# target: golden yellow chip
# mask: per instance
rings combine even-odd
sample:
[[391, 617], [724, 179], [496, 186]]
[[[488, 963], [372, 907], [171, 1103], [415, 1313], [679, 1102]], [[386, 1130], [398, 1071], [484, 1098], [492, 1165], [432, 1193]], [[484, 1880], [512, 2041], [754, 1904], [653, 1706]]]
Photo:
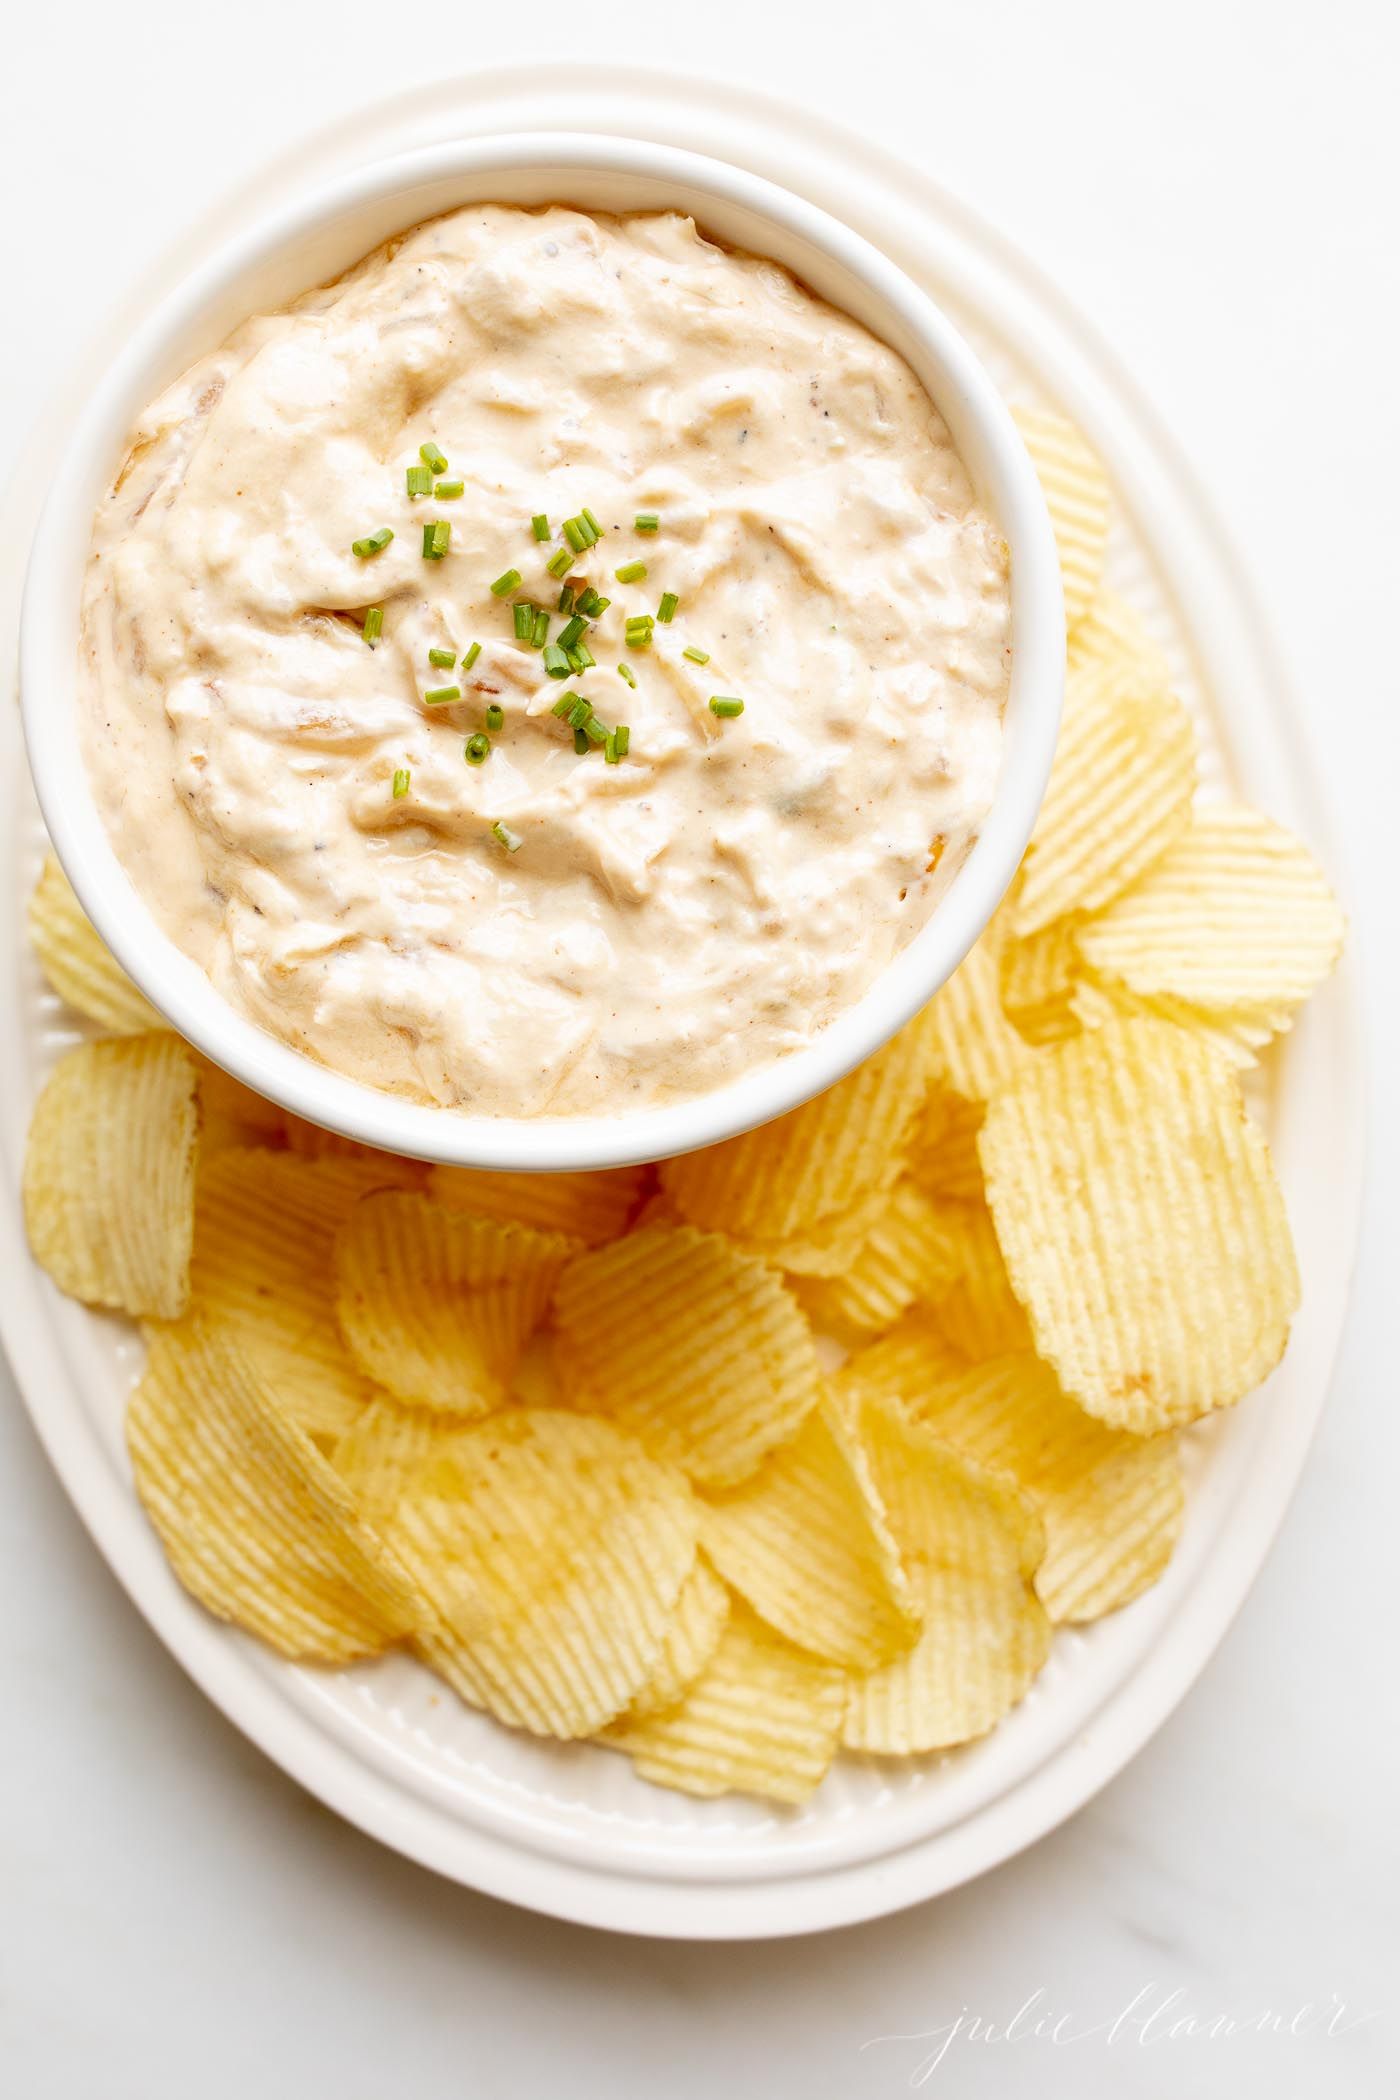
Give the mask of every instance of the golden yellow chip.
[[768, 1458], [758, 1473], [737, 1489], [706, 1502], [701, 1519], [701, 1541], [722, 1576], [766, 1622], [797, 1645], [833, 1662], [868, 1670], [910, 1646], [918, 1634], [919, 1616], [862, 1447], [838, 1404], [826, 1403], [814, 1410], [796, 1437]]
[[1268, 1016], [1292, 1013], [1335, 967], [1344, 936], [1344, 917], [1317, 863], [1296, 838], [1251, 809], [1229, 806], [1202, 810], [1160, 861], [1078, 933], [1079, 952], [1098, 977], [1118, 980], [1140, 997], [1184, 1002], [1224, 1015], [1244, 1009]]
[[945, 1208], [945, 1226], [956, 1241], [957, 1275], [933, 1303], [933, 1318], [946, 1339], [970, 1362], [1030, 1346], [1030, 1330], [1023, 1307], [1013, 1291], [992, 1219], [983, 1201]]
[[621, 1724], [672, 1708], [682, 1699], [715, 1653], [730, 1615], [731, 1601], [729, 1589], [706, 1561], [700, 1553], [681, 1590], [668, 1624], [659, 1659], [632, 1701]]
[[503, 1405], [525, 1343], [544, 1314], [557, 1278], [579, 1242], [450, 1208], [418, 1192], [388, 1190], [368, 1196], [350, 1212], [336, 1239], [336, 1309], [342, 1334], [360, 1369], [401, 1400], [470, 1418]]
[[459, 1419], [419, 1407], [403, 1406], [385, 1393], [368, 1401], [351, 1428], [336, 1441], [329, 1455], [336, 1471], [345, 1482], [367, 1522], [381, 1530], [392, 1520], [407, 1483], [433, 1455], [446, 1449], [461, 1427]]
[[1034, 1499], [1046, 1526], [1046, 1555], [1035, 1576], [1037, 1590], [1052, 1622], [1089, 1621], [1120, 1607], [1158, 1579], [1171, 1557], [1184, 1517], [1184, 1490], [1175, 1432], [1142, 1438], [1107, 1427], [1065, 1396], [1051, 1367], [1027, 1351], [995, 1359], [934, 1382], [907, 1396], [918, 1420], [981, 1463], [1010, 1475]]
[[173, 1033], [152, 1033], [83, 1045], [60, 1060], [39, 1096], [31, 1118], [23, 1171], [24, 1214], [33, 1254], [64, 1292], [85, 1302], [138, 1315], [176, 1318], [187, 1305], [193, 1228], [197, 1130], [196, 1069], [192, 1055]]
[[258, 1148], [230, 1148], [204, 1161], [198, 1178], [191, 1292], [194, 1309], [213, 1325], [227, 1329], [294, 1421], [311, 1436], [332, 1442], [353, 1426], [374, 1390], [347, 1352], [335, 1316], [334, 1247], [337, 1230], [357, 1200], [395, 1168], [388, 1156], [314, 1160]]
[[1012, 1078], [1027, 1054], [1026, 1044], [1007, 1018], [1001, 999], [1001, 956], [1007, 936], [1004, 920], [995, 929], [990, 926], [953, 975], [935, 995], [927, 1011], [931, 1069], [939, 1086], [969, 1101], [983, 1101]]
[[423, 1624], [424, 1607], [403, 1567], [358, 1514], [345, 1484], [290, 1420], [235, 1345], [195, 1320], [153, 1335], [146, 1372], [128, 1408], [126, 1430], [137, 1490], [179, 1580], [210, 1611], [260, 1637], [285, 1657], [338, 1664], [377, 1652]]
[[756, 1241], [801, 1237], [821, 1220], [847, 1210], [871, 1191], [892, 1186], [899, 1173], [904, 1145], [929, 1084], [927, 1027], [922, 1015], [850, 1075], [818, 1098], [752, 1132], [661, 1165], [661, 1184], [678, 1211], [693, 1224]]
[[941, 1092], [932, 1094], [912, 1137], [907, 1158], [910, 1177], [936, 1198], [958, 1201], [981, 1201], [983, 1182], [977, 1143], [985, 1104]]
[[889, 1333], [850, 1355], [830, 1382], [835, 1396], [844, 1404], [869, 1398], [899, 1398], [917, 1413], [924, 1393], [966, 1370], [966, 1359], [945, 1336], [928, 1307], [913, 1307]]
[[1001, 958], [1001, 1000], [1007, 1019], [1026, 1043], [1039, 1047], [1076, 1033], [1081, 1025], [1073, 1006], [1073, 993], [1081, 965], [1076, 935], [1083, 919], [1077, 915], [1056, 920], [1033, 935], [1012, 937], [1004, 946]]
[[1109, 903], [1169, 848], [1189, 824], [1196, 774], [1195, 735], [1187, 713], [1175, 696], [1138, 681], [1130, 670], [1113, 663], [1091, 663], [1069, 676], [1065, 715], [1048, 789], [1024, 862], [1015, 908], [1016, 930], [1025, 937], [1074, 912], [1091, 912]]
[[[783, 1239], [751, 1239], [730, 1235], [736, 1244], [756, 1258], [798, 1277], [829, 1277], [838, 1275], [856, 1260], [874, 1228], [886, 1214], [890, 1200], [890, 1187], [883, 1182], [842, 1210], [821, 1219], [799, 1234]], [[652, 1205], [638, 1222], [652, 1222]]]
[[1283, 1203], [1264, 1139], [1245, 1113], [1236, 1075], [1219, 1056], [1170, 1023], [1136, 1020], [1110, 1024], [1036, 1055], [1031, 1068], [989, 1107], [980, 1142], [989, 1202], [1012, 1285], [1029, 1312], [1037, 1352], [1054, 1366], [1067, 1394], [1114, 1426], [1146, 1435], [1237, 1401], [1265, 1377], [1282, 1355], [1300, 1287]]
[[115, 960], [88, 919], [54, 854], [48, 853], [28, 908], [28, 934], [44, 975], [65, 1004], [116, 1034], [133, 1034], [163, 1029], [166, 1023]]
[[1291, 1027], [1291, 1015], [1282, 1011], [1268, 1015], [1252, 1009], [1213, 1012], [1175, 1000], [1142, 998], [1120, 982], [1102, 982], [1087, 972], [1077, 980], [1072, 997], [1075, 1013], [1083, 1029], [1099, 1028], [1112, 1021], [1135, 1018], [1170, 1022], [1197, 1036], [1239, 1070], [1256, 1065], [1258, 1053], [1275, 1036]]
[[937, 1204], [911, 1181], [899, 1182], [861, 1249], [840, 1276], [795, 1278], [793, 1289], [815, 1327], [848, 1346], [856, 1346], [891, 1327], [913, 1301], [940, 1296], [952, 1283], [962, 1264], [963, 1247], [956, 1217], [950, 1227], [948, 1206]]
[[1168, 663], [1160, 647], [1153, 641], [1139, 613], [1113, 593], [1101, 588], [1083, 619], [1076, 623], [1068, 645], [1069, 670], [1076, 671], [1091, 663], [1111, 663], [1131, 670], [1136, 683], [1150, 690], [1168, 691], [1172, 682]]
[[231, 1146], [267, 1145], [278, 1148], [284, 1144], [287, 1118], [279, 1106], [252, 1091], [202, 1054], [194, 1053], [199, 1076], [200, 1143], [202, 1155]]
[[1087, 611], [1098, 589], [1103, 567], [1109, 524], [1109, 486], [1102, 464], [1072, 423], [1056, 413], [1017, 407], [1014, 414], [1044, 492], [1060, 556], [1067, 629], [1072, 632]]
[[609, 1171], [548, 1174], [496, 1172], [439, 1166], [430, 1171], [427, 1191], [439, 1202], [486, 1217], [528, 1226], [538, 1231], [565, 1235], [593, 1247], [620, 1236], [632, 1221], [646, 1196], [651, 1170], [643, 1166]]
[[717, 1235], [657, 1225], [579, 1257], [566, 1268], [556, 1289], [557, 1359], [564, 1386], [585, 1404], [622, 1421], [654, 1449], [705, 1485], [732, 1485], [751, 1473], [769, 1449], [795, 1433], [819, 1397], [816, 1353], [806, 1318], [776, 1274]]
[[656, 1785], [709, 1798], [735, 1790], [794, 1805], [806, 1799], [820, 1783], [836, 1754], [848, 1683], [844, 1672], [793, 1647], [741, 1606], [736, 1606], [710, 1659], [679, 1704], [645, 1717], [624, 1719], [601, 1738], [629, 1755], [638, 1774]]
[[387, 1535], [434, 1607], [439, 1624], [419, 1641], [424, 1658], [470, 1703], [533, 1733], [568, 1739], [593, 1734], [626, 1708], [650, 1677], [662, 1654], [680, 1593], [695, 1563], [698, 1510], [680, 1472], [653, 1459], [625, 1432], [602, 1420], [553, 1410], [513, 1408], [464, 1429], [407, 1484]]
[[1034, 1589], [1034, 1577], [1044, 1552], [1044, 1529], [1033, 1502], [1006, 1477], [980, 1465], [910, 1418], [896, 1403], [859, 1399], [854, 1415], [869, 1456], [875, 1484], [904, 1557], [923, 1616], [921, 1636], [910, 1651], [851, 1683], [842, 1740], [851, 1749], [901, 1755], [949, 1747], [986, 1733], [1024, 1696], [1049, 1651], [1051, 1625]]

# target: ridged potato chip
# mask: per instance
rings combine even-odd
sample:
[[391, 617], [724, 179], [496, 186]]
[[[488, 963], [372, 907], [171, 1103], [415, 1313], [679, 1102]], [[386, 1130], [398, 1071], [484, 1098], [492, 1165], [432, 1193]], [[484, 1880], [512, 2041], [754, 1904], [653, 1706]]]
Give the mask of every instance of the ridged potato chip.
[[354, 1207], [339, 1230], [335, 1247], [335, 1302], [341, 1333], [361, 1370], [403, 1401], [473, 1418], [504, 1404], [525, 1343], [545, 1312], [556, 1280], [580, 1242], [452, 1209], [418, 1192], [388, 1190], [368, 1196]]
[[911, 1177], [935, 1198], [957, 1201], [981, 1201], [983, 1182], [977, 1143], [985, 1106], [981, 1101], [967, 1101], [955, 1095], [938, 1092], [931, 1095], [910, 1142], [907, 1167]]
[[849, 1356], [831, 1380], [833, 1392], [844, 1405], [865, 1398], [900, 1398], [916, 1413], [924, 1394], [946, 1380], [963, 1374], [967, 1361], [948, 1339], [927, 1307], [912, 1308], [890, 1332]]
[[375, 1390], [345, 1349], [335, 1315], [334, 1244], [339, 1227], [358, 1199], [396, 1169], [388, 1155], [313, 1160], [260, 1148], [231, 1148], [206, 1159], [198, 1176], [191, 1292], [193, 1307], [207, 1322], [228, 1331], [298, 1426], [314, 1437], [332, 1442], [352, 1427]]
[[1037, 1352], [1053, 1365], [1067, 1394], [1113, 1426], [1147, 1435], [1233, 1403], [1264, 1379], [1282, 1355], [1300, 1288], [1283, 1202], [1264, 1140], [1245, 1113], [1237, 1079], [1223, 1059], [1172, 1024], [1138, 1020], [1111, 1024], [1037, 1054], [1030, 1070], [989, 1106], [980, 1141], [989, 1203], [1013, 1288], [1028, 1309]]
[[1010, 1475], [1035, 1501], [1045, 1524], [1046, 1552], [1035, 1577], [1038, 1594], [1053, 1622], [1086, 1622], [1119, 1608], [1158, 1579], [1171, 1557], [1184, 1515], [1184, 1488], [1175, 1433], [1141, 1437], [1107, 1427], [1065, 1396], [1051, 1367], [1027, 1351], [994, 1359], [904, 1394], [918, 1420], [982, 1464]]
[[627, 1709], [622, 1724], [664, 1711], [678, 1704], [713, 1657], [732, 1610], [730, 1591], [700, 1553], [683, 1585], [669, 1621], [658, 1661]]
[[671, 1789], [705, 1798], [738, 1791], [794, 1805], [808, 1798], [824, 1777], [838, 1746], [846, 1695], [846, 1673], [791, 1646], [744, 1608], [736, 1604], [713, 1655], [678, 1705], [645, 1717], [629, 1718], [607, 1730], [602, 1740], [627, 1753], [640, 1777]]
[[858, 1069], [818, 1098], [752, 1132], [661, 1165], [661, 1185], [682, 1216], [695, 1225], [758, 1241], [801, 1237], [821, 1220], [843, 1212], [872, 1191], [892, 1186], [899, 1173], [903, 1148], [929, 1085], [928, 1038], [921, 1015]]
[[1140, 997], [1186, 1002], [1214, 1013], [1289, 1014], [1311, 994], [1336, 965], [1346, 928], [1340, 907], [1315, 861], [1298, 839], [1252, 809], [1229, 806], [1201, 810], [1160, 861], [1077, 935], [1080, 952], [1097, 976], [1119, 980]]
[[547, 1174], [483, 1171], [436, 1165], [428, 1176], [428, 1191], [438, 1202], [486, 1217], [528, 1226], [538, 1231], [561, 1234], [595, 1247], [620, 1236], [633, 1220], [647, 1192], [651, 1170], [643, 1166], [608, 1171]]
[[387, 1536], [434, 1607], [438, 1623], [420, 1642], [425, 1658], [467, 1702], [532, 1733], [572, 1739], [593, 1734], [625, 1709], [651, 1676], [662, 1654], [680, 1593], [695, 1564], [698, 1515], [692, 1493], [678, 1470], [655, 1460], [626, 1432], [600, 1419], [553, 1410], [513, 1408], [464, 1429], [406, 1487]]
[[1007, 1477], [981, 1466], [910, 1418], [898, 1404], [863, 1398], [854, 1415], [870, 1457], [874, 1481], [901, 1549], [923, 1617], [921, 1636], [909, 1652], [851, 1682], [842, 1738], [847, 1747], [889, 1756], [943, 1749], [987, 1733], [1025, 1694], [1048, 1654], [1052, 1628], [1033, 1584], [1044, 1550], [1044, 1528], [1033, 1504]]
[[792, 1287], [816, 1328], [853, 1347], [890, 1327], [914, 1301], [938, 1296], [951, 1285], [961, 1266], [963, 1245], [955, 1225], [950, 1227], [946, 1206], [939, 1206], [910, 1180], [898, 1182], [864, 1244], [842, 1274], [829, 1277], [796, 1277]]
[[1062, 1040], [1078, 1031], [1081, 1024], [1074, 1008], [1073, 995], [1081, 963], [1076, 936], [1083, 919], [1078, 914], [1055, 921], [1030, 936], [1010, 938], [1001, 952], [1000, 1000], [1008, 1021], [1026, 1043], [1036, 1047]]
[[422, 1625], [425, 1608], [405, 1571], [377, 1535], [361, 1521], [346, 1485], [284, 1412], [240, 1351], [225, 1337], [193, 1320], [153, 1335], [147, 1369], [128, 1406], [126, 1430], [137, 1490], [178, 1579], [211, 1613], [243, 1627], [289, 1658], [339, 1664], [378, 1652]]
[[195, 1160], [198, 1126], [195, 1059], [178, 1037], [165, 1031], [81, 1045], [59, 1061], [37, 1100], [28, 1131], [22, 1186], [26, 1225], [33, 1254], [62, 1290], [86, 1303], [136, 1314], [174, 1319], [188, 1303], [195, 1200]]
[[1142, 998], [1120, 982], [1102, 982], [1088, 970], [1076, 982], [1072, 996], [1075, 1013], [1083, 1029], [1093, 1029], [1118, 1020], [1134, 1018], [1170, 1022], [1197, 1036], [1239, 1070], [1256, 1065], [1259, 1051], [1291, 1026], [1291, 1015], [1284, 1012], [1266, 1014], [1252, 1009], [1212, 1012], [1180, 1001]]
[[252, 1091], [205, 1056], [196, 1052], [200, 1122], [200, 1146], [202, 1156], [232, 1146], [264, 1145], [276, 1149], [285, 1145], [286, 1117], [280, 1107]]
[[365, 1520], [381, 1530], [390, 1523], [407, 1484], [433, 1456], [448, 1448], [452, 1437], [460, 1432], [460, 1419], [418, 1407], [404, 1406], [385, 1393], [368, 1401], [350, 1429], [334, 1443], [329, 1455], [337, 1474], [344, 1480]]
[[983, 1101], [1011, 1080], [1027, 1053], [1026, 1044], [1006, 1016], [1001, 999], [1001, 954], [1006, 938], [1005, 922], [995, 929], [990, 927], [926, 1009], [931, 1068], [939, 1086], [969, 1101]]
[[[784, 1239], [752, 1239], [729, 1235], [735, 1244], [754, 1257], [795, 1277], [836, 1277], [856, 1260], [872, 1231], [886, 1213], [890, 1198], [890, 1185], [884, 1181], [841, 1211], [827, 1216], [800, 1233]], [[639, 1223], [652, 1221], [650, 1204]], [[672, 1212], [671, 1222], [681, 1222]]]
[[1190, 719], [1175, 696], [1141, 682], [1120, 664], [1091, 663], [1069, 676], [1065, 714], [1048, 789], [1023, 865], [1015, 909], [1016, 931], [1027, 937], [1070, 913], [1098, 910], [1147, 870], [1187, 828], [1196, 778], [1196, 743]]
[[758, 1473], [737, 1489], [707, 1501], [702, 1510], [701, 1542], [722, 1576], [767, 1623], [798, 1646], [836, 1663], [868, 1671], [911, 1645], [918, 1633], [919, 1615], [863, 1451], [838, 1404], [820, 1404], [793, 1439], [768, 1458]]
[[718, 1236], [687, 1227], [654, 1226], [579, 1257], [565, 1269], [556, 1288], [557, 1360], [564, 1385], [583, 1404], [621, 1420], [662, 1456], [682, 1465], [697, 1482], [731, 1486], [751, 1473], [769, 1449], [795, 1433], [819, 1397], [816, 1353], [806, 1318], [777, 1275]]
[[68, 1006], [115, 1034], [135, 1034], [165, 1029], [164, 1019], [137, 988], [106, 947], [83, 910], [57, 858], [50, 852], [45, 858], [38, 883], [30, 897], [27, 916], [29, 937], [46, 979]]
[[946, 1339], [970, 1362], [1030, 1346], [1031, 1335], [1025, 1312], [1012, 1287], [991, 1215], [983, 1201], [945, 1208], [945, 1227], [956, 1240], [957, 1275], [932, 1304], [933, 1318]]
[[1150, 690], [1169, 691], [1172, 682], [1168, 663], [1162, 650], [1151, 637], [1139, 614], [1116, 594], [1101, 588], [1084, 617], [1076, 623], [1068, 643], [1068, 667], [1074, 672], [1091, 663], [1110, 663], [1132, 672], [1136, 682]]
[[1071, 633], [1086, 613], [1098, 589], [1103, 568], [1109, 524], [1110, 489], [1102, 464], [1073, 424], [1056, 413], [1018, 407], [1013, 411], [1044, 492], [1060, 556], [1066, 627]]

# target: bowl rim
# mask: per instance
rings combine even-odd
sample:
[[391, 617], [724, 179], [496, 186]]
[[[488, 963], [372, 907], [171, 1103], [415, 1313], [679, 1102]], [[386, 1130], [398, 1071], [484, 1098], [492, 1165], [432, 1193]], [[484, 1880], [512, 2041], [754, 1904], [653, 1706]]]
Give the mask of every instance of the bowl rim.
[[[530, 1172], [605, 1169], [676, 1155], [750, 1130], [825, 1090], [866, 1058], [920, 1010], [972, 947], [1013, 878], [1040, 808], [1058, 733], [1064, 674], [1064, 625], [1058, 552], [1040, 485], [1012, 415], [980, 361], [939, 306], [881, 251], [825, 211], [768, 179], [707, 155], [615, 135], [541, 131], [471, 138], [378, 158], [296, 194], [192, 270], [129, 337], [92, 390], [54, 473], [31, 548], [21, 610], [19, 653], [21, 715], [32, 776], [51, 841], [81, 903], [119, 963], [183, 1038], [254, 1091], [304, 1119], [374, 1147], [443, 1164]], [[456, 179], [474, 180], [495, 171], [626, 177], [701, 193], [817, 251], [862, 288], [940, 376], [934, 395], [985, 490], [1010, 549], [1014, 658], [996, 796], [976, 838], [930, 918], [859, 998], [802, 1047], [707, 1093], [608, 1116], [511, 1118], [463, 1114], [354, 1081], [279, 1039], [236, 1010], [158, 926], [120, 863], [92, 797], [76, 739], [76, 602], [65, 576], [74, 543], [90, 544], [92, 459], [117, 459], [136, 412], [162, 384], [148, 377], [218, 296], [293, 242], [394, 196]]]

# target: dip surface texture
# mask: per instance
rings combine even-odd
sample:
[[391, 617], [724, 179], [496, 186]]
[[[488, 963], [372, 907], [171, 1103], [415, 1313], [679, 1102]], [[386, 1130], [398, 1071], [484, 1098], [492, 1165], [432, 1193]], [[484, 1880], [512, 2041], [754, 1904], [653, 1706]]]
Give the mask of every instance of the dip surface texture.
[[[497, 1116], [623, 1111], [707, 1091], [812, 1040], [921, 928], [995, 792], [1010, 655], [1007, 554], [996, 524], [980, 512], [941, 418], [903, 360], [774, 265], [710, 245], [687, 219], [477, 206], [425, 223], [287, 311], [253, 319], [152, 404], [96, 522], [80, 639], [85, 760], [117, 853], [161, 925], [235, 1006], [278, 1037], [349, 1076], [431, 1102]], [[510, 568], [560, 633], [559, 582], [544, 566], [585, 505], [603, 530], [568, 572], [613, 601], [584, 637], [597, 665], [558, 683], [489, 585]], [[570, 690], [631, 732], [624, 760], [580, 754], [553, 704]], [[409, 499], [404, 479], [425, 441], [440, 448], [461, 497]], [[680, 600], [647, 647], [626, 647], [625, 618], [656, 611], [663, 591]], [[463, 757], [491, 706], [504, 711], [482, 764]], [[423, 558], [423, 525], [451, 520], [445, 557]], [[434, 668], [429, 649], [462, 653], [481, 643], [471, 670]], [[351, 543], [385, 525], [396, 537], [368, 560]], [[378, 647], [361, 632], [368, 607], [384, 609]], [[711, 695], [742, 697], [742, 716], [716, 716]], [[422, 695], [456, 683], [461, 702], [430, 707]], [[647, 578], [620, 584], [613, 570], [638, 560]], [[635, 513], [659, 513], [657, 532], [636, 532]]]

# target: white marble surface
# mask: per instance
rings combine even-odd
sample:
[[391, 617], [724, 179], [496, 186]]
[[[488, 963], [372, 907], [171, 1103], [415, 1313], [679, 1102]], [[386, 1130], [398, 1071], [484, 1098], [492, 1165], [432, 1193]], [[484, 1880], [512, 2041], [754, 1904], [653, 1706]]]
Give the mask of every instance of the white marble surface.
[[[1381, 964], [1396, 953], [1397, 674], [1391, 638], [1400, 579], [1397, 382], [1400, 17], [1379, 0], [1181, 0], [1168, 12], [1090, 0], [774, 5], [561, 7], [401, 10], [360, 0], [248, 0], [235, 12], [150, 0], [73, 3], [12, 17], [7, 49], [6, 309], [0, 340], [0, 470], [15, 454], [30, 400], [109, 300], [209, 200], [297, 133], [373, 94], [531, 52], [670, 61], [787, 92], [920, 160], [1042, 262], [1125, 356], [1232, 521], [1315, 709], [1316, 747], [1344, 823], [1368, 973], [1374, 1043], [1373, 1178], [1353, 1316], [1330, 1407], [1296, 1506], [1251, 1600], [1197, 1689], [1135, 1765], [1066, 1828], [967, 1890], [879, 1925], [758, 1949], [646, 1945], [538, 1921], [440, 1883], [338, 1825], [241, 1741], [180, 1676], [116, 1590], [48, 1473], [0, 1369], [0, 1683], [0, 2092], [31, 2100], [376, 2100], [388, 2090], [431, 2100], [519, 2093], [860, 2096], [923, 2089], [1004, 2096], [1388, 2096], [1400, 2079], [1395, 1643], [1399, 1450], [1388, 1286], [1396, 1259], [1396, 1001]], [[1232, 2037], [1168, 2035], [1185, 2013], [1244, 2023]], [[939, 2063], [937, 2030], [973, 2015], [999, 2024], [990, 2043], [954, 2032]]]

